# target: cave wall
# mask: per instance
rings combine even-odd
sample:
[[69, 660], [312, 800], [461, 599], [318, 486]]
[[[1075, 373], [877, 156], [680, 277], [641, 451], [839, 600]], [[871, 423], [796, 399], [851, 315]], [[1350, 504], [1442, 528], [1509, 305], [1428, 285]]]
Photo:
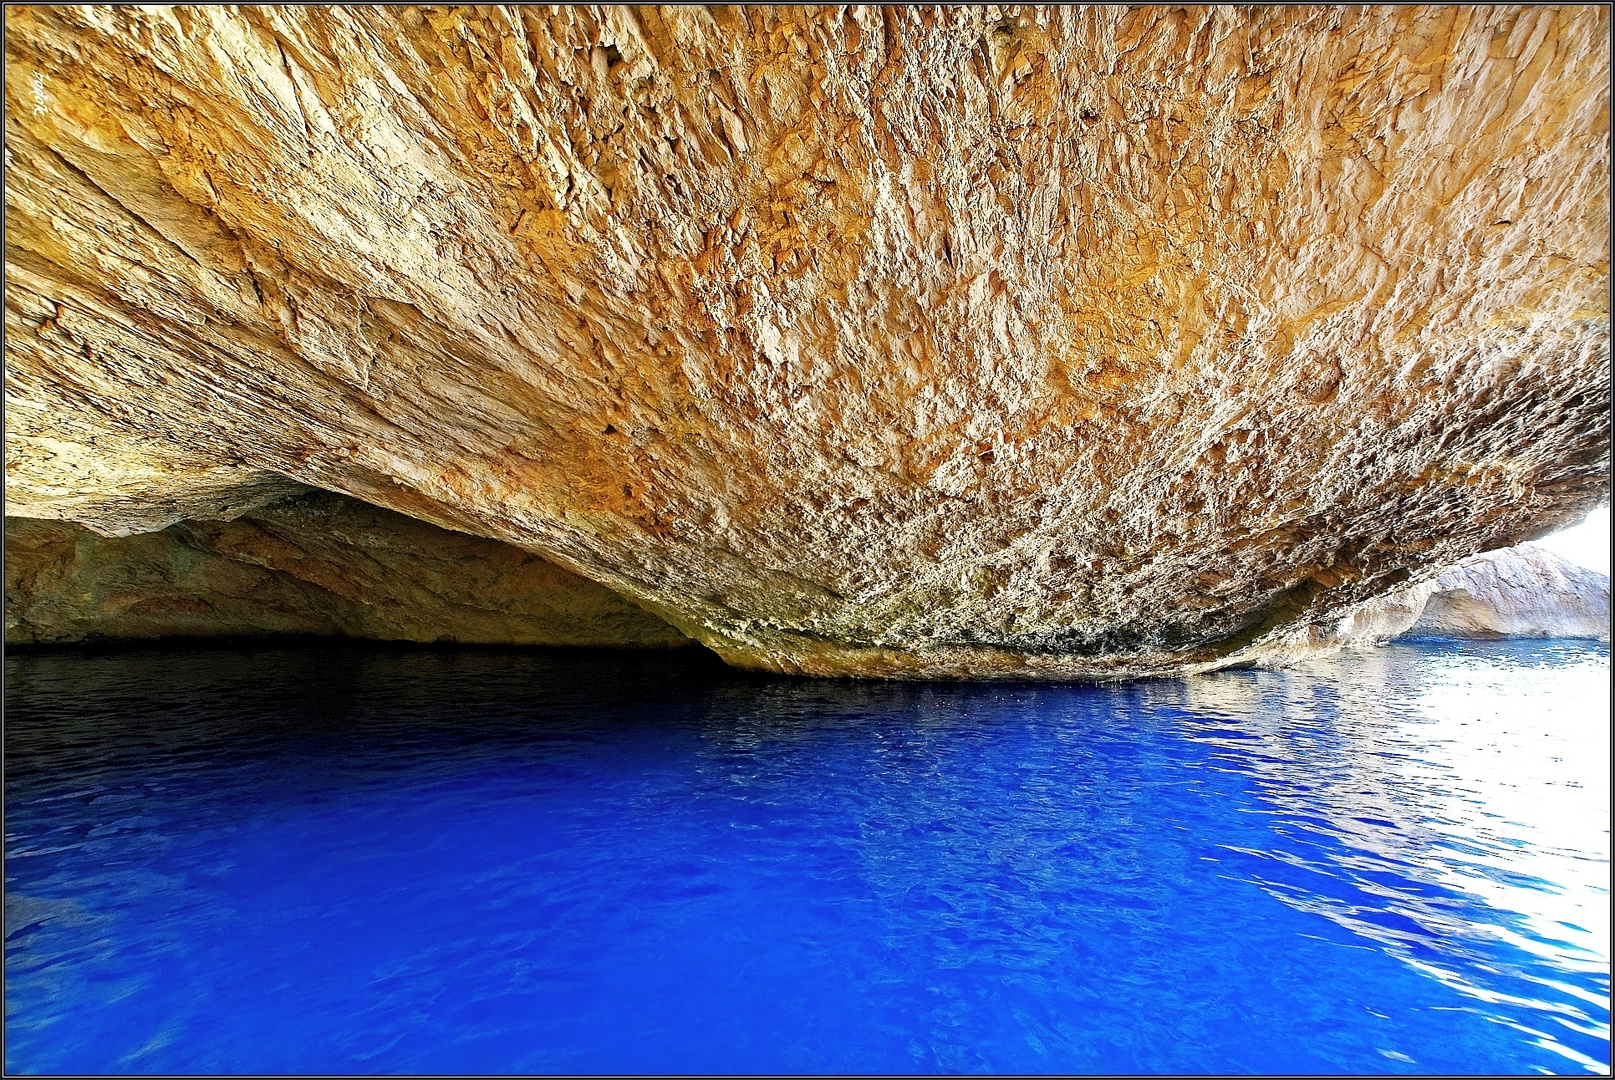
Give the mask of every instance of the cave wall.
[[1609, 9], [1600, 7], [890, 8], [11, 7], [6, 10], [6, 513], [135, 535], [256, 505], [287, 479], [529, 551], [612, 590], [745, 667], [827, 674], [1107, 677], [1219, 665], [1464, 556], [1551, 531], [1607, 497], [1609, 458]]
[[339, 495], [302, 488], [230, 520], [187, 520], [154, 532], [107, 538], [73, 523], [8, 517], [5, 521], [5, 639], [8, 645], [188, 637], [310, 635], [396, 641], [651, 648], [690, 646], [689, 638], [603, 587], [511, 545], [446, 530]]
[[1329, 644], [1363, 645], [1380, 644], [1399, 637], [1553, 637], [1609, 639], [1611, 627], [1609, 576], [1570, 562], [1542, 546], [1526, 543], [1513, 548], [1472, 556], [1424, 581], [1398, 589], [1360, 605], [1326, 632]]

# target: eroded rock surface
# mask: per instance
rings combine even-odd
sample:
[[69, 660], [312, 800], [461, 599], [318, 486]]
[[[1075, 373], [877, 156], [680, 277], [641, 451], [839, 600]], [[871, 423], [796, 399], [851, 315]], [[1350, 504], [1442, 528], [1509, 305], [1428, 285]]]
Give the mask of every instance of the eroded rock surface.
[[1527, 543], [1514, 548], [1472, 556], [1425, 582], [1399, 589], [1362, 605], [1331, 629], [1330, 638], [1349, 643], [1381, 642], [1401, 636], [1506, 637], [1573, 637], [1609, 639], [1610, 631], [1609, 577], [1572, 563], [1546, 549]]
[[72, 523], [7, 517], [5, 541], [6, 642], [12, 644], [197, 636], [299, 634], [405, 641], [670, 648], [691, 643], [683, 634], [598, 585], [512, 546], [449, 531], [338, 495], [303, 489], [233, 520], [189, 520], [152, 533], [106, 538]]
[[1300, 622], [1327, 619], [1421, 571], [1568, 524], [1606, 494], [1609, 459], [1609, 9], [1596, 7], [585, 9], [581, 8], [8, 8], [6, 31], [7, 513], [135, 530], [242, 508], [283, 477], [529, 549], [620, 592], [743, 666], [818, 673], [1098, 676], [1193, 668], [1250, 656]]

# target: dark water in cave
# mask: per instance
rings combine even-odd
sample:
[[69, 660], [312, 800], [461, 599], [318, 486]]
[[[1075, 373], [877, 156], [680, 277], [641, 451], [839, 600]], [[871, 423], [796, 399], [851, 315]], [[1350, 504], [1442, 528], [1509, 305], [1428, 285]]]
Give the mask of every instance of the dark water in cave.
[[1293, 668], [1114, 686], [907, 685], [755, 679], [726, 674], [693, 656], [318, 646], [16, 653], [5, 660], [6, 1066], [20, 1072], [1587, 1072], [1609, 1068], [1609, 646], [1574, 642], [1462, 644], [1431, 641]]

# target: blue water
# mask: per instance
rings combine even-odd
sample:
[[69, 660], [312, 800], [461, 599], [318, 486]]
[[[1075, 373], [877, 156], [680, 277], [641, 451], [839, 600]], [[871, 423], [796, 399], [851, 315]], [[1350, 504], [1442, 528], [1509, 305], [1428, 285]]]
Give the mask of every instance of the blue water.
[[6, 658], [6, 1067], [15, 1072], [1595, 1072], [1609, 1069], [1609, 646], [1552, 642], [1399, 646], [1277, 672], [1243, 672], [1106, 687], [918, 685], [752, 679], [715, 670], [694, 656], [356, 647], [20, 654]]

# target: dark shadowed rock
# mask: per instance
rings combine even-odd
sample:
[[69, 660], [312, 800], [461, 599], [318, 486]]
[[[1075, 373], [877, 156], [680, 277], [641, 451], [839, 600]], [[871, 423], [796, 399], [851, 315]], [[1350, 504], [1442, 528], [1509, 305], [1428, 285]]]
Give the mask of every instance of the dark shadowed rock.
[[634, 647], [667, 647], [691, 644], [685, 636], [610, 591], [527, 552], [495, 541], [448, 531], [344, 497], [304, 489], [232, 520], [187, 521], [140, 536], [104, 537], [71, 523], [7, 518], [5, 541], [6, 642], [27, 643], [231, 635], [306, 634], [407, 641]]

